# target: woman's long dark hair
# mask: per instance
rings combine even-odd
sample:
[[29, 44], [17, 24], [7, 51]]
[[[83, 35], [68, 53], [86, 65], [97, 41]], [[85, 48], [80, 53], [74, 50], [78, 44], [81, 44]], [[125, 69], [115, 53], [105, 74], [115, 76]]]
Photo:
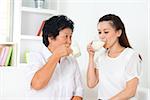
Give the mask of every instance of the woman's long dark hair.
[[[105, 15], [99, 19], [99, 23], [103, 21], [110, 21], [112, 25], [112, 27], [113, 27], [117, 30], [115, 31], [121, 30], [122, 32], [120, 38], [119, 36], [119, 41], [120, 45], [126, 48], [128, 48], [126, 47], [132, 48], [129, 42], [126, 34], [125, 27], [121, 19], [117, 16], [113, 14], [108, 14], [106, 15]], [[142, 60], [141, 56], [139, 54], [139, 58]]]

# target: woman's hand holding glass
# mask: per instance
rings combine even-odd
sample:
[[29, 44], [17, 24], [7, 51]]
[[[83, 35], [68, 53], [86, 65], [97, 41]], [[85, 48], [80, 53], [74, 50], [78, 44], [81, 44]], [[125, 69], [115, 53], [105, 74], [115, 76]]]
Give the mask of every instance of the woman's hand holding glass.
[[94, 48], [92, 46], [92, 42], [88, 44], [87, 49], [87, 50], [89, 54], [89, 56], [94, 56], [95, 52]]
[[87, 49], [89, 54], [90, 55], [94, 56], [95, 52], [99, 50], [103, 47], [105, 43], [103, 41], [99, 40], [94, 40], [88, 45]]
[[71, 48], [69, 48], [71, 47], [65, 44], [60, 46], [59, 46], [55, 49], [53, 54], [54, 54], [61, 58], [61, 57], [68, 56], [73, 52]]

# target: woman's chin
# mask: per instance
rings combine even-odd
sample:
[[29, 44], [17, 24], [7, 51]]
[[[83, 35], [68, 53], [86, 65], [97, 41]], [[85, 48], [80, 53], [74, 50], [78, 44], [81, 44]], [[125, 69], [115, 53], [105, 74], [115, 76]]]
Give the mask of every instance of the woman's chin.
[[103, 48], [107, 49], [108, 48], [105, 44], [103, 47]]
[[106, 45], [103, 46], [106, 50], [110, 48], [109, 46], [104, 46]]

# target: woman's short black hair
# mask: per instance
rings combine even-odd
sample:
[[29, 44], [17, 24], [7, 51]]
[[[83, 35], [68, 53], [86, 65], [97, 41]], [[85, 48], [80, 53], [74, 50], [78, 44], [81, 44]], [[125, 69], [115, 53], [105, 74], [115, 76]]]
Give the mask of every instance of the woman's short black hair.
[[70, 28], [73, 32], [74, 26], [74, 22], [66, 16], [62, 15], [57, 15], [59, 16], [54, 16], [49, 19], [45, 21], [45, 23], [43, 27], [43, 31], [42, 29], [43, 33], [42, 35], [43, 39], [43, 42], [46, 47], [48, 47], [49, 44], [48, 37], [51, 37], [52, 39], [56, 39], [56, 38], [59, 34], [60, 31], [66, 28]]

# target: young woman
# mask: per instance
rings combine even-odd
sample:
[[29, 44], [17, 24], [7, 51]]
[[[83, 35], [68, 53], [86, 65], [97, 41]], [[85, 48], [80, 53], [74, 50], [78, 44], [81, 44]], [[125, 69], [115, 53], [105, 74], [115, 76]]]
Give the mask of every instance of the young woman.
[[107, 100], [127, 100], [135, 96], [136, 91], [139, 81], [140, 70], [141, 64], [141, 58], [131, 47], [129, 43], [126, 35], [125, 28], [123, 23], [119, 17], [113, 14], [108, 14], [100, 18], [97, 26], [99, 37], [105, 43], [103, 47], [106, 49], [102, 57], [100, 54], [97, 58], [93, 58], [95, 57], [95, 52], [93, 46], [92, 48], [92, 43], [89, 44], [87, 48], [89, 55], [89, 61], [87, 73], [87, 79], [88, 87], [92, 88], [98, 85], [98, 99]]
[[31, 71], [33, 74], [33, 76], [31, 80], [31, 90], [33, 95], [29, 95], [31, 96], [31, 98], [35, 95], [40, 95], [40, 100], [82, 100], [83, 96], [83, 90], [81, 76], [79, 69], [79, 67], [75, 58], [71, 56], [69, 56], [72, 51], [70, 47], [72, 41], [72, 37], [74, 26], [73, 27], [74, 24], [70, 19], [63, 15], [59, 15], [61, 16], [54, 16], [47, 20], [45, 22], [43, 29], [43, 44], [44, 42], [43, 50], [40, 51], [42, 52], [34, 52], [30, 53], [29, 65], [31, 66]]

